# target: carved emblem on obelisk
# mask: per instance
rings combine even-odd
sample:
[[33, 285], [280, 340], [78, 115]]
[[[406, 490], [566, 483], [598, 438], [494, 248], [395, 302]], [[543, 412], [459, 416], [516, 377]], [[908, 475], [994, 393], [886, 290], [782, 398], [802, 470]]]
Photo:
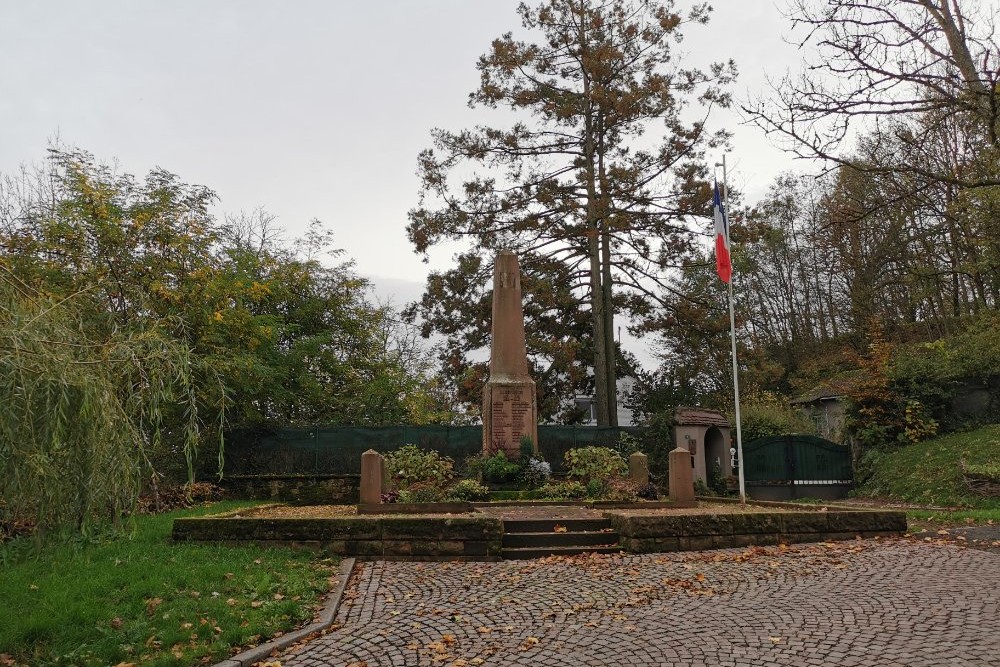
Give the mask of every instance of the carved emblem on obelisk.
[[491, 353], [488, 381], [484, 389], [483, 406], [483, 452], [489, 454], [502, 450], [512, 457], [518, 457], [521, 437], [529, 436], [536, 450], [538, 445], [537, 408], [535, 384], [528, 372], [519, 266], [516, 255], [511, 250], [502, 250], [498, 255], [495, 263], [493, 287]]

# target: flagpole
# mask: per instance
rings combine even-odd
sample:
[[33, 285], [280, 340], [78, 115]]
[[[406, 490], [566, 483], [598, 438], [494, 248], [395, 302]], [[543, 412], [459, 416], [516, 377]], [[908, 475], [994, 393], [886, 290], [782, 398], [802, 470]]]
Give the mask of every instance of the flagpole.
[[[739, 488], [740, 500], [741, 504], [746, 504], [746, 497], [742, 443], [740, 402], [735, 323], [733, 285], [734, 274], [731, 274], [728, 283], [729, 316], [730, 320], [731, 344], [731, 350], [735, 406], [736, 434]], [[728, 188], [726, 156], [724, 153], [721, 165], [723, 169], [724, 209], [727, 237], [729, 232], [729, 213]], [[731, 239], [727, 239], [731, 248]]]

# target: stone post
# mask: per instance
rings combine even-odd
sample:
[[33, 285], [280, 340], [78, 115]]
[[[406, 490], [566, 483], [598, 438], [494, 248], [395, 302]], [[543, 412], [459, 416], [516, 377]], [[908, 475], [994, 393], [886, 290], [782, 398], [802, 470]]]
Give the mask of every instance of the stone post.
[[676, 502], [693, 503], [695, 498], [693, 480], [691, 453], [686, 449], [679, 447], [669, 452], [669, 496], [672, 501]]
[[629, 478], [640, 485], [645, 486], [649, 484], [648, 456], [640, 452], [635, 452], [629, 458]]
[[494, 270], [489, 378], [483, 392], [483, 453], [488, 454], [503, 450], [512, 458], [518, 457], [521, 437], [529, 435], [537, 454], [538, 448], [537, 408], [535, 384], [528, 372], [519, 264], [516, 256], [511, 250], [502, 250], [497, 257]]
[[360, 504], [377, 504], [381, 503], [383, 472], [383, 457], [377, 452], [370, 449], [362, 454], [361, 465]]

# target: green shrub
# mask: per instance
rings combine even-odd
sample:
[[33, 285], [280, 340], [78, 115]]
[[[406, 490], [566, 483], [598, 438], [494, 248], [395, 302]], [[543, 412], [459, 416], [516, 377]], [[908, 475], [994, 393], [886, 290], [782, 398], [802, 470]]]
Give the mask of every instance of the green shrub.
[[521, 471], [521, 467], [517, 462], [509, 460], [504, 452], [499, 451], [493, 455], [483, 459], [482, 476], [484, 480], [494, 483], [503, 483], [516, 480]]
[[550, 497], [545, 494], [543, 489], [535, 489], [531, 490], [507, 490], [491, 491], [489, 497], [489, 501], [531, 500], [540, 500]]
[[583, 499], [587, 494], [587, 487], [579, 482], [570, 480], [558, 482], [550, 481], [538, 490], [544, 498], [549, 498], [557, 500], [576, 500]]
[[419, 449], [416, 445], [408, 444], [395, 451], [388, 453], [385, 458], [391, 485], [398, 490], [403, 491], [416, 485], [433, 486], [443, 491], [454, 478], [453, 462], [451, 458], [441, 456], [435, 451], [426, 452]]
[[532, 438], [527, 435], [522, 435], [519, 441], [519, 451], [521, 459], [529, 459], [535, 457], [535, 447]]
[[637, 437], [627, 432], [620, 432], [617, 440], [613, 447], [622, 458], [627, 461], [632, 454], [641, 451], [640, 443]]
[[812, 421], [800, 411], [790, 406], [784, 398], [770, 392], [763, 392], [748, 397], [741, 405], [741, 419], [742, 439], [744, 443], [765, 437], [797, 433], [802, 434], [816, 434], [816, 428]]
[[399, 492], [398, 502], [403, 503], [431, 503], [442, 502], [445, 498], [445, 493], [441, 488], [433, 484], [427, 483], [416, 483]]
[[592, 480], [597, 480], [602, 483], [616, 476], [624, 476], [627, 472], [627, 465], [624, 459], [614, 450], [606, 447], [599, 447], [589, 446], [570, 450], [565, 453], [565, 462], [568, 473], [571, 478], [586, 483]]
[[620, 502], [634, 502], [639, 499], [641, 491], [645, 491], [644, 486], [629, 478], [623, 477], [619, 477], [613, 479], [608, 482], [601, 497], [605, 500]]
[[448, 491], [447, 498], [450, 500], [476, 502], [487, 501], [490, 497], [490, 491], [488, 487], [475, 480], [470, 479], [466, 479], [459, 482]]
[[694, 490], [696, 496], [711, 496], [716, 495], [703, 478], [698, 477], [694, 479]]
[[587, 498], [595, 499], [600, 498], [604, 495], [605, 487], [605, 482], [599, 479], [591, 479], [585, 484]]
[[718, 462], [713, 461], [708, 472], [708, 487], [712, 490], [715, 495], [724, 496], [728, 494], [728, 489], [725, 477], [723, 476], [721, 467]]

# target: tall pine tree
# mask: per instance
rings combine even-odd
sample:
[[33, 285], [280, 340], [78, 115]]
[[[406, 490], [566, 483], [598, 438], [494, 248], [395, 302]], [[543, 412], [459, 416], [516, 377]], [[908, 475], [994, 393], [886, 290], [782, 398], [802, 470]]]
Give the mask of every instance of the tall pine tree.
[[[501, 248], [510, 247], [521, 256], [522, 266], [539, 284], [556, 283], [563, 298], [551, 301], [552, 312], [566, 306], [566, 298], [589, 310], [589, 340], [581, 342], [561, 318], [552, 318], [547, 340], [565, 341], [573, 337], [575, 348], [592, 350], [598, 425], [616, 424], [616, 357], [613, 316], [649, 313], [667, 285], [666, 274], [691, 242], [692, 216], [707, 214], [709, 193], [704, 152], [725, 142], [726, 134], [705, 127], [710, 110], [731, 103], [726, 88], [737, 76], [733, 62], [713, 64], [706, 70], [681, 66], [672, 51], [687, 24], [706, 24], [711, 8], [700, 3], [683, 14], [673, 2], [628, 2], [624, 0], [548, 0], [537, 7], [519, 6], [523, 27], [539, 38], [534, 42], [521, 41], [509, 33], [496, 40], [477, 65], [482, 80], [469, 99], [470, 106], [511, 111], [519, 120], [505, 130], [482, 126], [458, 132], [433, 130], [434, 148], [420, 153], [418, 170], [422, 181], [421, 204], [410, 212], [409, 238], [420, 254], [447, 241], [471, 241], [472, 247], [458, 266], [443, 275], [431, 274], [427, 295], [410, 312], [423, 317], [429, 329], [460, 337], [462, 328], [442, 305], [457, 296], [442, 289], [450, 284], [460, 292], [485, 282], [491, 257]], [[464, 324], [483, 332], [483, 317]], [[478, 334], [465, 336], [466, 343], [485, 340]]]

